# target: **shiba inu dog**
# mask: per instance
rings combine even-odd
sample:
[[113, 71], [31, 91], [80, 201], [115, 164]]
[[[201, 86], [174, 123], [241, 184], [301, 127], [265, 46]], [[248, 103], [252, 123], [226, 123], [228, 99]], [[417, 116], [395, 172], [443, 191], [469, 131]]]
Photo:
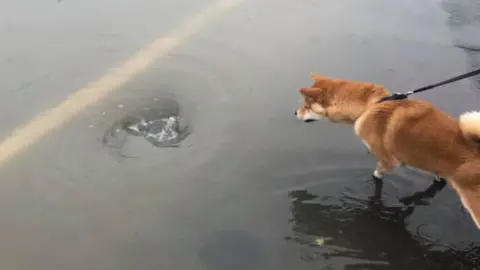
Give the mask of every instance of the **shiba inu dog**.
[[448, 181], [460, 197], [463, 204], [480, 230], [480, 112], [467, 112], [461, 115], [458, 120], [448, 115], [428, 102], [421, 100], [389, 100], [378, 102], [383, 98], [392, 95], [384, 86], [372, 83], [339, 79], [312, 73], [313, 85], [299, 90], [304, 103], [295, 112], [296, 117], [305, 122], [312, 122], [322, 119], [326, 119], [332, 122], [352, 125], [356, 135], [362, 139], [371, 154], [376, 157], [378, 161], [373, 177], [380, 179], [397, 166], [406, 165], [420, 169], [438, 176]]

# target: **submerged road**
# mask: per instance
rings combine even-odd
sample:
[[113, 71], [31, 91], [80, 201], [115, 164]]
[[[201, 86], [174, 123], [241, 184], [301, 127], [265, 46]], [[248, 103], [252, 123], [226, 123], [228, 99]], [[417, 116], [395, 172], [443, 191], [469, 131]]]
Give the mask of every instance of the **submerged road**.
[[[292, 115], [299, 103], [298, 88], [311, 85], [309, 72], [382, 83], [393, 91], [406, 91], [480, 67], [480, 3], [464, 0], [386, 2], [375, 0], [309, 1], [195, 0], [158, 1], [108, 0], [87, 1], [57, 0], [37, 2], [19, 0], [4, 4], [0, 11], [0, 34], [4, 37], [0, 49], [0, 258], [1, 269], [71, 270], [190, 269], [212, 270], [247, 269], [476, 269], [480, 263], [480, 234], [450, 187], [431, 186], [431, 176], [403, 168], [385, 179], [382, 189], [369, 179], [375, 163], [349, 127], [327, 123], [303, 124]], [[177, 110], [171, 101], [179, 104], [182, 116], [191, 124], [191, 134], [176, 148], [157, 148], [141, 137], [112, 132], [112, 127], [127, 116], [166, 110]], [[480, 78], [473, 78], [418, 95], [455, 116], [464, 111], [480, 109]], [[424, 190], [427, 198], [415, 199]]]

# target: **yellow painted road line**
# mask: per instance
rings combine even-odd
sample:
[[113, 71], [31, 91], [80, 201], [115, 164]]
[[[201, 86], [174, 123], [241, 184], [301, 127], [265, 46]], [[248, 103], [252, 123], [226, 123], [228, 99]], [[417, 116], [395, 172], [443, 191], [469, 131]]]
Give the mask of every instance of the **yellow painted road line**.
[[0, 142], [0, 166], [5, 163], [37, 141], [45, 135], [54, 130], [91, 105], [96, 103], [118, 89], [137, 74], [145, 70], [155, 61], [166, 56], [174, 49], [222, 14], [240, 4], [244, 0], [218, 0], [201, 12], [188, 19], [177, 29], [167, 36], [160, 37], [144, 48], [139, 51], [121, 65], [112, 69], [105, 75], [88, 86], [78, 90], [57, 106], [38, 115], [26, 124], [15, 129], [10, 136]]

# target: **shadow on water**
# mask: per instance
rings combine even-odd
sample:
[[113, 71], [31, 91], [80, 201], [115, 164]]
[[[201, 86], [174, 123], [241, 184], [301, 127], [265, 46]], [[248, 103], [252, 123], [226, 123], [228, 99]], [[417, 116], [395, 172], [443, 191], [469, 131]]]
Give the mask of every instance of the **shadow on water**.
[[[480, 269], [480, 246], [474, 242], [469, 243], [442, 244], [423, 235], [422, 230], [426, 225], [412, 226], [409, 219], [415, 212], [418, 205], [425, 205], [445, 187], [445, 183], [435, 182], [426, 189], [400, 199], [401, 204], [391, 205], [386, 203], [382, 197], [383, 181], [374, 181], [375, 187], [368, 199], [344, 196], [334, 201], [305, 189], [290, 192], [292, 217], [290, 221], [294, 235], [285, 239], [302, 246], [302, 259], [306, 261], [327, 261], [330, 265], [326, 269], [371, 270], [418, 270], [430, 269], [435, 270], [469, 270]], [[442, 6], [449, 16], [447, 23], [452, 31], [453, 45], [464, 50], [467, 60], [467, 72], [480, 68], [480, 1], [472, 0], [442, 0]], [[480, 75], [470, 79], [473, 89], [480, 92]], [[456, 228], [448, 228], [454, 232]], [[458, 244], [465, 244], [461, 248]]]
[[[450, 269], [478, 269], [480, 262], [480, 247], [471, 246], [461, 250], [450, 247], [442, 247], [425, 237], [421, 236], [421, 226], [411, 232], [407, 227], [409, 223], [405, 220], [414, 213], [416, 206], [425, 204], [444, 188], [445, 184], [440, 182], [435, 182], [425, 190], [416, 193], [400, 200], [404, 205], [394, 206], [387, 206], [381, 197], [383, 186], [383, 181], [375, 181], [375, 190], [367, 200], [346, 197], [341, 199], [341, 203], [328, 203], [306, 190], [300, 190], [294, 191], [289, 194], [292, 200], [291, 210], [293, 217], [290, 221], [293, 230], [297, 236], [286, 238], [308, 248], [302, 259], [309, 261], [341, 259], [344, 269], [367, 270], [398, 269]], [[317, 237], [317, 241], [307, 239]]]

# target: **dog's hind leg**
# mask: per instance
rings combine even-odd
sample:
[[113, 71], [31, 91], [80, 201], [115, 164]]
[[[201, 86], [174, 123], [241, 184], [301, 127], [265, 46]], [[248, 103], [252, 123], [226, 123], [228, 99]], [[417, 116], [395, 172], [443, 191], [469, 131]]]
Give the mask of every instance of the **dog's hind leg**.
[[480, 229], [480, 194], [479, 189], [478, 187], [472, 188], [460, 188], [456, 187], [456, 189], [460, 197], [462, 204], [470, 215], [471, 217], [478, 229]]
[[428, 205], [430, 200], [434, 198], [446, 185], [448, 183], [440, 181], [435, 181], [426, 189], [422, 191], [414, 193], [413, 195], [407, 196], [400, 199], [401, 200], [399, 201], [408, 206], [419, 205]]
[[480, 181], [479, 183], [480, 175], [480, 159], [473, 159], [460, 166], [452, 177], [452, 185], [460, 197], [461, 201], [463, 205], [470, 215], [475, 223], [478, 229], [480, 230]]

